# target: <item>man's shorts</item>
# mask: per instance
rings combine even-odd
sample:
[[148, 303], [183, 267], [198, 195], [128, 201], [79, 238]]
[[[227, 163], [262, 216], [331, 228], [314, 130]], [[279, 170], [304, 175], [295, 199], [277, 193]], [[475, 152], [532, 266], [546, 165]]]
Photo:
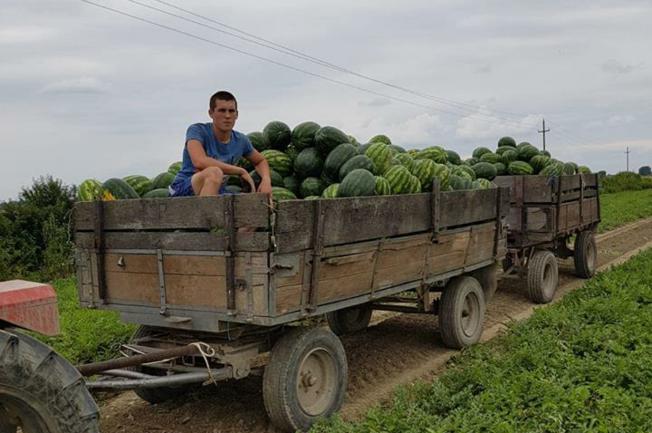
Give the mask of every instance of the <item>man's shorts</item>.
[[[170, 197], [174, 197], [195, 196], [191, 181], [191, 177], [187, 178], [179, 178], [177, 177], [169, 187], [168, 190]], [[219, 191], [219, 195], [229, 194], [226, 189], [226, 185], [222, 184]]]

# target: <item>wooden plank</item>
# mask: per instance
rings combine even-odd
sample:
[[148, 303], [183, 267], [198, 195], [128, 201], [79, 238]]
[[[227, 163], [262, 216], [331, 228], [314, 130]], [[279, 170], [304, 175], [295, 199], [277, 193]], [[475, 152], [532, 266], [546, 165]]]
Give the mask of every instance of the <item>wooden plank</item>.
[[124, 300], [136, 303], [142, 303], [158, 307], [160, 303], [159, 281], [158, 274], [150, 273], [107, 272], [105, 275], [107, 286], [107, 304], [115, 300]]
[[[176, 229], [212, 229], [217, 233], [225, 227], [224, 212], [226, 197], [178, 197], [180, 198], [120, 200], [104, 202], [104, 230], [153, 230]], [[240, 194], [235, 197], [235, 221], [236, 227], [252, 227], [263, 228], [268, 226], [269, 212], [266, 196], [262, 194]], [[74, 225], [75, 231], [89, 231], [93, 230], [95, 219], [95, 202], [77, 202], [74, 209]]]
[[492, 258], [494, 253], [495, 231], [495, 225], [486, 225], [482, 226], [474, 226], [471, 232], [469, 240], [468, 252], [465, 261], [465, 266], [470, 266]]
[[[105, 232], [105, 249], [156, 249], [186, 251], [225, 251], [229, 238], [210, 232]], [[269, 241], [269, 232], [237, 232], [236, 237], [236, 250], [257, 252], [268, 250], [270, 246]], [[75, 232], [75, 243], [78, 248], [93, 249], [93, 232]]]
[[454, 191], [445, 192], [441, 194], [440, 225], [443, 227], [463, 226], [479, 222], [495, 219], [497, 207], [497, 190], [493, 188], [492, 189], [476, 190]]

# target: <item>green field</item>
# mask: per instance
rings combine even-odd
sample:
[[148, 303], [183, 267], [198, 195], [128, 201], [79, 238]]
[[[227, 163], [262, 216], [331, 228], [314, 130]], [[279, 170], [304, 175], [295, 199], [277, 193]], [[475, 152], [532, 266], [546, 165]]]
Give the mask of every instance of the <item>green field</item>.
[[349, 423], [336, 419], [314, 427], [312, 433], [423, 432], [502, 432], [651, 432], [652, 426], [652, 251], [647, 251], [616, 269], [599, 275], [580, 289], [569, 294], [559, 303], [548, 308], [540, 309], [527, 321], [512, 324], [507, 334], [488, 343], [475, 346], [452, 359], [446, 372], [434, 383], [421, 383], [399, 389], [390, 405], [371, 410], [361, 422]]
[[602, 217], [602, 221], [598, 231], [601, 233], [640, 219], [652, 216], [652, 188], [638, 191], [627, 191], [609, 194], [600, 195]]

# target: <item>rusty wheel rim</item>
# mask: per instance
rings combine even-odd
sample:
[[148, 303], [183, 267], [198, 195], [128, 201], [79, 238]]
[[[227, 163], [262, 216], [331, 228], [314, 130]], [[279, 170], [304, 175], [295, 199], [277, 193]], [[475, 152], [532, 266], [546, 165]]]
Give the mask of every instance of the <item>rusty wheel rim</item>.
[[315, 348], [306, 354], [301, 362], [297, 375], [297, 382], [296, 389], [298, 398], [298, 402], [302, 410], [307, 414], [311, 416], [318, 416], [322, 414], [331, 406], [336, 394], [337, 380], [337, 373], [335, 361], [329, 351], [323, 348]]

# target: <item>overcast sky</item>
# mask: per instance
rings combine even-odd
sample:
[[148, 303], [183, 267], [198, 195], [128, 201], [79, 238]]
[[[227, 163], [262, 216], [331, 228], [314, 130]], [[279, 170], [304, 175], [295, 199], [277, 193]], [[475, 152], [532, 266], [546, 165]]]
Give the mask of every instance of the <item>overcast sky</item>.
[[[541, 146], [541, 118], [546, 117], [547, 145], [553, 156], [613, 172], [625, 170], [625, 149], [629, 145], [631, 169], [652, 164], [652, 1], [473, 1], [417, 0], [301, 1], [293, 0], [221, 2], [166, 0], [200, 15], [349, 70], [429, 96], [422, 97], [298, 59], [144, 7], [128, 0], [96, 0], [92, 1], [213, 41], [207, 42], [126, 17], [77, 0], [2, 0], [0, 15], [0, 141], [1, 156], [0, 201], [13, 198], [35, 178], [48, 174], [74, 185], [88, 178], [105, 179], [133, 174], [156, 175], [180, 158], [187, 126], [207, 119], [208, 97], [219, 88], [232, 91], [239, 99], [240, 117], [235, 128], [245, 133], [260, 130], [271, 120], [282, 120], [292, 127], [306, 119], [338, 127], [363, 142], [380, 132], [389, 135], [393, 142], [407, 148], [442, 145], [468, 157], [476, 146], [494, 147], [503, 134]], [[370, 91], [364, 92], [232, 51], [216, 44], [222, 44]], [[153, 0], [137, 0], [221, 30], [235, 32], [212, 22], [196, 18]]]

